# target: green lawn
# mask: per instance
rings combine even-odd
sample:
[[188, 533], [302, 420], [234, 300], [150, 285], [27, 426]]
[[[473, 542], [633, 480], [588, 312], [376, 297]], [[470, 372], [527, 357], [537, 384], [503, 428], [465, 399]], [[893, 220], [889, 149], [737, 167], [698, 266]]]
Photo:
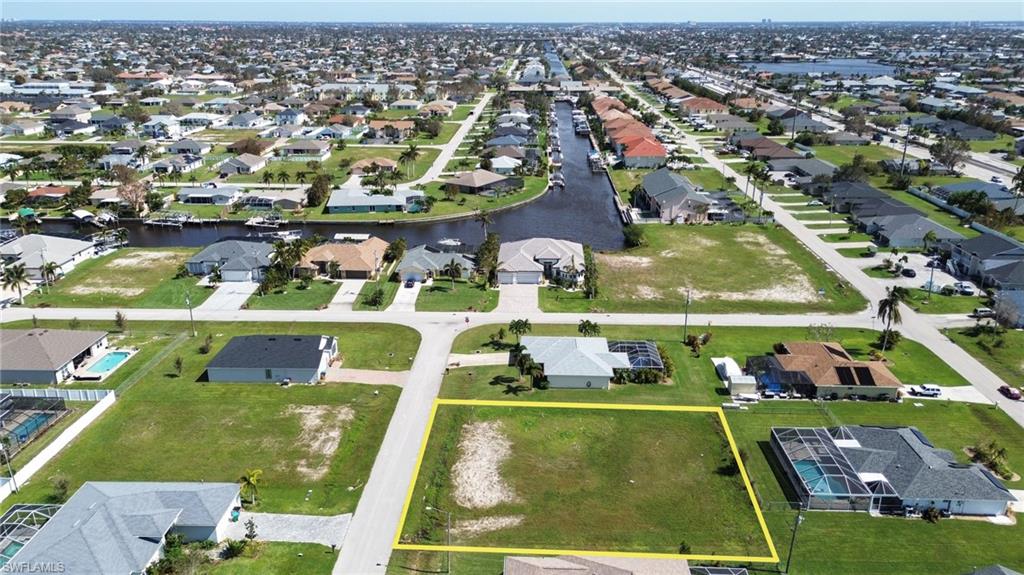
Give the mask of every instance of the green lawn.
[[421, 132], [417, 137], [406, 140], [401, 143], [404, 145], [413, 144], [421, 146], [426, 145], [443, 145], [450, 142], [460, 127], [459, 123], [446, 122], [442, 122], [440, 131], [437, 137], [429, 137]]
[[826, 234], [818, 236], [824, 240], [824, 241], [837, 243], [846, 242], [868, 242], [873, 241], [873, 237], [871, 235], [864, 233], [838, 233], [836, 234]]
[[869, 162], [895, 158], [899, 157], [899, 152], [889, 147], [874, 145], [850, 146], [830, 145], [828, 146], [814, 146], [813, 151], [816, 158], [840, 166], [851, 163], [855, 155], [860, 154]]
[[92, 307], [115, 308], [185, 308], [186, 291], [190, 294], [193, 307], [200, 305], [212, 293], [213, 289], [197, 286], [198, 277], [174, 278], [178, 267], [198, 250], [189, 248], [125, 248], [104, 256], [82, 262], [50, 288], [39, 290], [26, 297], [26, 305], [34, 307]]
[[[805, 313], [809, 311], [849, 312], [863, 308], [867, 302], [853, 289], [846, 286], [784, 229], [751, 225], [716, 225], [700, 226], [672, 225], [644, 225], [648, 245], [620, 252], [596, 255], [599, 274], [599, 293], [597, 299], [587, 300], [581, 291], [567, 292], [557, 288], [541, 288], [540, 307], [546, 311], [579, 312], [593, 310], [608, 312], [682, 312], [688, 288], [693, 300], [690, 311], [703, 312]], [[824, 297], [818, 295], [818, 289], [825, 289]]]
[[[873, 176], [869, 183], [908, 205], [923, 212], [928, 218], [968, 238], [975, 237], [981, 234], [971, 228], [963, 226], [959, 217], [935, 205], [904, 190], [896, 190], [888, 185], [884, 176]], [[978, 181], [970, 178], [958, 178], [950, 176], [918, 176], [913, 179], [913, 186], [923, 186], [927, 184], [933, 186], [940, 186], [945, 184]]]
[[[695, 185], [703, 187], [706, 191], [715, 191], [719, 190], [734, 191], [739, 189], [734, 183], [728, 182], [722, 174], [713, 168], [699, 168], [694, 170], [675, 170], [678, 174], [683, 175]], [[624, 202], [629, 203], [631, 190], [641, 183], [644, 176], [654, 170], [644, 169], [630, 169], [616, 168], [608, 171], [613, 184], [620, 197]]]
[[499, 291], [494, 289], [489, 289], [477, 282], [459, 279], [452, 283], [450, 279], [438, 278], [433, 281], [432, 285], [422, 287], [416, 302], [416, 311], [472, 311], [487, 312], [491, 311], [497, 306]]
[[[259, 468], [265, 472], [259, 511], [334, 514], [354, 510], [401, 390], [395, 387], [335, 383], [285, 388], [270, 384], [215, 384], [202, 382], [205, 366], [235, 334], [328, 334], [340, 337], [339, 350], [348, 368], [408, 370], [420, 339], [413, 329], [385, 324], [199, 323], [199, 333], [214, 335], [210, 354], [199, 353], [200, 340], [189, 340], [149, 368], [135, 385], [121, 394], [118, 402], [77, 438], [74, 444], [43, 468], [9, 503], [46, 501], [51, 495], [51, 478], [59, 474], [69, 477], [73, 490], [86, 480], [181, 481], [235, 481], [246, 469]], [[133, 332], [155, 334], [187, 330], [187, 323], [139, 322], [132, 326]], [[180, 378], [173, 367], [176, 356], [184, 360]], [[83, 322], [83, 328], [105, 327], [103, 322]], [[333, 432], [341, 435], [336, 443], [328, 438]], [[117, 465], [111, 465], [110, 454], [117, 453]]]
[[267, 575], [282, 573], [299, 573], [313, 575], [329, 575], [338, 557], [330, 548], [318, 544], [302, 543], [261, 542], [262, 546], [258, 555], [254, 557], [244, 555], [201, 568], [200, 575], [252, 575], [256, 574]]
[[1007, 383], [1018, 384], [1024, 381], [1024, 331], [1009, 330], [996, 334], [989, 333], [972, 327], [957, 329], [948, 329], [943, 332], [952, 340], [981, 362]]
[[938, 314], [968, 314], [978, 307], [988, 307], [989, 303], [985, 297], [956, 295], [950, 296], [934, 293], [929, 297], [927, 290], [915, 288], [910, 290], [910, 298], [907, 304], [916, 311], [923, 313]]
[[[366, 282], [359, 293], [353, 306], [353, 310], [358, 311], [374, 311], [385, 310], [393, 301], [401, 285], [398, 281], [380, 281], [378, 282]], [[373, 292], [378, 287], [384, 290], [384, 299], [380, 306], [376, 307], [368, 305], [367, 301]]]
[[[494, 547], [501, 546], [677, 553], [683, 541], [695, 553], [720, 553], [764, 556], [770, 554], [739, 473], [725, 470], [735, 463], [716, 414], [705, 413], [618, 411], [513, 407], [440, 406], [435, 419], [412, 499], [414, 503], [401, 532], [406, 543], [442, 544], [446, 535], [445, 515], [424, 510], [425, 505], [452, 512], [451, 544]], [[468, 490], [453, 467], [460, 464], [496, 472], [500, 480], [480, 486], [498, 501], [493, 504], [468, 502], [460, 491]], [[493, 468], [478, 456], [467, 455], [459, 444], [475, 436], [477, 441], [509, 441], [508, 455]], [[521, 517], [520, 524], [474, 533], [468, 530], [470, 522], [504, 517]], [[481, 434], [488, 426], [492, 428], [490, 436]]]
[[246, 309], [278, 309], [311, 310], [320, 309], [328, 305], [341, 286], [341, 282], [322, 280], [315, 280], [307, 288], [303, 288], [300, 281], [292, 281], [286, 287], [262, 296], [255, 294], [250, 297], [245, 305]]
[[65, 405], [69, 411], [59, 421], [43, 433], [35, 438], [28, 444], [14, 455], [11, 461], [12, 469], [18, 470], [31, 460], [73, 423], [86, 413], [95, 404], [90, 402], [66, 401]]
[[[342, 166], [343, 160], [349, 160], [351, 164], [362, 159], [382, 157], [397, 161], [404, 150], [405, 146], [387, 147], [373, 147], [348, 145], [343, 151], [333, 150], [330, 156], [322, 165], [322, 169], [338, 183], [348, 178], [350, 169], [346, 166]], [[238, 174], [230, 176], [227, 181], [234, 183], [262, 183], [263, 173], [269, 170], [275, 175], [274, 184], [279, 182], [277, 175], [283, 172], [289, 175], [288, 183], [298, 183], [297, 176], [299, 172], [310, 172], [309, 167], [303, 161], [279, 161], [271, 163], [265, 168], [254, 174]], [[399, 170], [401, 177], [399, 182], [410, 181], [421, 177], [437, 158], [439, 150], [430, 148], [420, 148], [420, 158], [408, 166], [400, 166]], [[308, 176], [307, 182], [312, 181], [312, 177]]]
[[996, 149], [1000, 153], [1006, 153], [1014, 150], [1014, 138], [1006, 134], [998, 134], [996, 139], [990, 140], [973, 140], [968, 142], [971, 151], [975, 152], [988, 153]]
[[867, 248], [861, 248], [857, 247], [849, 248], [843, 248], [842, 247], [835, 249], [838, 253], [846, 257], [857, 258], [862, 258], [869, 257], [872, 255]]

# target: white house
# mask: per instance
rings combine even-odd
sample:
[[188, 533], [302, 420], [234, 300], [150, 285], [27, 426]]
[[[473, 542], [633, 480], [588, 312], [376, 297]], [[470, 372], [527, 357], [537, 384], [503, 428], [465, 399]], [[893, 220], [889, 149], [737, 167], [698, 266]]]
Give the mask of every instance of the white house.
[[584, 270], [584, 260], [582, 244], [570, 241], [550, 238], [534, 238], [525, 240], [502, 243], [499, 249], [499, 267], [497, 271], [499, 284], [539, 284], [545, 279], [578, 283], [582, 278]]
[[40, 234], [27, 234], [0, 246], [0, 258], [6, 264], [24, 264], [28, 277], [34, 280], [43, 280], [42, 270], [45, 264], [52, 262], [57, 264], [59, 268], [58, 275], [68, 274], [79, 263], [95, 256], [95, 248], [93, 243], [70, 238]]
[[240, 196], [242, 192], [240, 188], [236, 186], [220, 186], [216, 187], [185, 187], [180, 189], [177, 194], [177, 198], [180, 203], [189, 204], [200, 204], [229, 205], [235, 202]]
[[520, 341], [526, 352], [535, 362], [541, 365], [549, 387], [556, 388], [597, 389], [607, 389], [616, 369], [630, 369], [631, 366], [627, 352], [610, 352], [607, 339], [600, 337], [549, 337], [527, 336]]
[[25, 383], [42, 384], [59, 384], [70, 378], [77, 367], [90, 358], [97, 355], [107, 347], [107, 333], [102, 331], [69, 330], [35, 328], [31, 329], [0, 329], [0, 383], [7, 384]]

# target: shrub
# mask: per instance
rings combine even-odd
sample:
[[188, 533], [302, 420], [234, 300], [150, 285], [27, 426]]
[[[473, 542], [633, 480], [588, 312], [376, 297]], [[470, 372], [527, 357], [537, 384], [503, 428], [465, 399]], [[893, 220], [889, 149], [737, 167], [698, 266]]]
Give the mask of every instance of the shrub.
[[900, 332], [896, 330], [884, 330], [878, 335], [877, 344], [878, 348], [882, 351], [887, 351], [893, 349], [900, 343], [902, 336]]
[[212, 348], [213, 338], [211, 334], [207, 334], [204, 340], [199, 349], [200, 353], [204, 355], [209, 354]]
[[226, 542], [222, 555], [226, 559], [234, 558], [239, 556], [244, 552], [248, 542], [247, 540], [233, 540], [229, 539]]
[[931, 523], [937, 523], [941, 516], [939, 510], [933, 507], [930, 507], [922, 513], [922, 518]]

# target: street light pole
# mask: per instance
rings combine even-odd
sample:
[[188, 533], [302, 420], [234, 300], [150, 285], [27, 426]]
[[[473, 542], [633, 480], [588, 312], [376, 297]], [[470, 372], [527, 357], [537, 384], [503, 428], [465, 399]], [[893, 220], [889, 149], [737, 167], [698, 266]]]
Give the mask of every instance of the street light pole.
[[192, 306], [191, 304], [190, 293], [187, 288], [185, 291], [185, 301], [189, 311], [190, 323], [192, 331], [192, 337], [197, 337], [197, 331], [195, 325]]
[[688, 288], [686, 296], [684, 312], [684, 343], [686, 339], [688, 334], [688, 312], [691, 301], [691, 290]]
[[[446, 547], [450, 548], [451, 542], [450, 532], [451, 530], [451, 512], [429, 506], [425, 507], [425, 511], [435, 511], [447, 514], [446, 515]], [[446, 568], [445, 573], [451, 574], [451, 552], [450, 549], [446, 551]]]

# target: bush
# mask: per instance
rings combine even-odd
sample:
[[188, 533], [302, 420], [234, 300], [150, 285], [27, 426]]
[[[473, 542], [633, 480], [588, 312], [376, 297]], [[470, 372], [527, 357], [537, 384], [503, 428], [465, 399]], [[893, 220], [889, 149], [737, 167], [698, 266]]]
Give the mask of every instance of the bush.
[[234, 540], [228, 539], [226, 543], [222, 556], [226, 559], [234, 558], [239, 556], [244, 552], [248, 542], [247, 540]]
[[644, 231], [641, 226], [632, 224], [630, 225], [624, 226], [623, 231], [626, 246], [631, 248], [636, 247], [641, 247], [647, 245], [647, 240]]
[[200, 353], [204, 355], [209, 354], [212, 348], [213, 338], [211, 334], [207, 334], [203, 342], [199, 348]]
[[939, 510], [933, 507], [930, 507], [922, 513], [922, 518], [931, 523], [937, 523], [941, 516]]
[[879, 335], [877, 341], [877, 345], [880, 350], [884, 352], [893, 349], [900, 343], [902, 336], [900, 332], [896, 330], [883, 330]]

